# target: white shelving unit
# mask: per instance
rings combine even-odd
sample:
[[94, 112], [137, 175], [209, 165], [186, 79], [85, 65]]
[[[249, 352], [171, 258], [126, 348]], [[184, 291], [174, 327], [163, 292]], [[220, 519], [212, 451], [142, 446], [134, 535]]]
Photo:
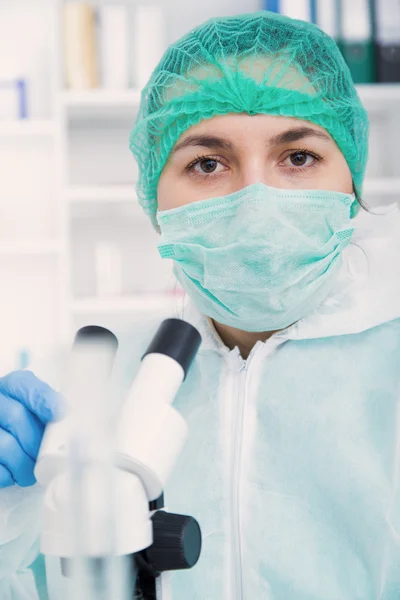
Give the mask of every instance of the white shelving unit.
[[35, 136], [39, 137], [46, 136], [53, 136], [55, 132], [54, 122], [50, 119], [46, 120], [34, 119], [27, 119], [25, 120], [18, 120], [6, 122], [0, 122], [0, 137], [8, 137]]
[[394, 84], [362, 84], [357, 87], [361, 99], [366, 108], [370, 111], [376, 110], [383, 111], [394, 108], [399, 106], [400, 100], [400, 85]]
[[70, 186], [67, 191], [67, 195], [70, 202], [77, 203], [83, 202], [88, 203], [100, 203], [104, 202], [125, 203], [135, 203], [138, 209], [138, 213], [142, 214], [143, 212], [138, 204], [134, 186], [128, 185], [86, 185], [84, 186]]
[[69, 90], [62, 92], [62, 102], [70, 109], [83, 110], [87, 108], [105, 108], [108, 110], [120, 109], [122, 106], [131, 109], [138, 106], [140, 101], [140, 92], [132, 89], [126, 90], [108, 90], [96, 89], [94, 90], [85, 90], [81, 91]]
[[0, 244], [0, 257], [7, 256], [43, 256], [60, 255], [62, 251], [61, 245], [57, 242], [50, 241], [48, 242], [43, 241], [43, 242], [23, 244], [25, 243], [16, 243]]
[[[136, 167], [128, 149], [128, 139], [140, 101], [139, 90], [64, 90], [62, 39], [63, 0], [14, 0], [0, 6], [0, 57], [19, 48], [21, 64], [30, 80], [31, 119], [22, 121], [0, 122], [0, 159], [2, 166], [2, 183], [0, 201], [0, 275], [2, 279], [2, 309], [0, 316], [3, 346], [0, 350], [0, 374], [17, 366], [18, 350], [28, 348], [35, 359], [57, 343], [69, 341], [77, 326], [91, 322], [122, 325], [146, 313], [167, 312], [180, 301], [176, 294], [170, 266], [159, 258], [156, 248], [157, 235], [138, 204], [135, 193]], [[372, 206], [400, 201], [400, 179], [395, 150], [400, 132], [400, 85], [364, 85], [357, 88], [371, 118], [370, 162], [364, 192], [366, 204]], [[116, 244], [121, 248], [123, 284], [122, 294], [100, 298], [96, 296], [95, 247], [101, 240]], [[249, 0], [237, 1], [237, 10], [244, 10]], [[184, 22], [182, 26], [186, 31], [192, 24]], [[220, 11], [229, 11], [224, 4]]]
[[381, 198], [382, 202], [387, 198], [394, 200], [398, 199], [400, 195], [400, 177], [388, 177], [386, 178], [367, 178], [365, 182], [364, 189], [364, 194], [367, 196], [373, 196], [378, 199]]
[[91, 298], [73, 302], [72, 308], [74, 313], [86, 315], [90, 313], [99, 315], [125, 313], [135, 313], [139, 314], [162, 310], [166, 311], [171, 310], [176, 306], [177, 298], [173, 296], [160, 296], [160, 294], [139, 294], [131, 297]]
[[[58, 105], [61, 127], [63, 180], [61, 190], [62, 201], [67, 219], [66, 233], [67, 269], [70, 275], [70, 321], [73, 330], [84, 323], [94, 322], [108, 326], [114, 322], [121, 324], [149, 313], [168, 312], [177, 301], [171, 276], [171, 268], [158, 255], [156, 247], [157, 235], [138, 204], [135, 189], [137, 174], [136, 166], [128, 148], [128, 139], [140, 102], [140, 92], [134, 89], [118, 90], [65, 90], [62, 85], [58, 91]], [[122, 293], [115, 297], [99, 297], [95, 295], [96, 282], [94, 277], [96, 244], [103, 241], [119, 244], [121, 251], [123, 282]], [[62, 5], [60, 1], [60, 22]]]
[[65, 278], [62, 267], [65, 254], [65, 238], [62, 234], [61, 201], [59, 190], [60, 139], [61, 125], [56, 112], [56, 98], [59, 85], [57, 78], [58, 64], [58, 40], [54, 34], [54, 26], [59, 16], [59, 5], [53, 0], [14, 0], [0, 3], [0, 78], [4, 78], [4, 68], [13, 67], [26, 79], [29, 105], [29, 119], [4, 121], [0, 119], [0, 160], [1, 164], [0, 209], [0, 274], [2, 281], [2, 296], [0, 316], [0, 328], [2, 332], [2, 343], [0, 349], [0, 375], [19, 366], [19, 353], [24, 349], [28, 350], [32, 358], [47, 354], [65, 335]]

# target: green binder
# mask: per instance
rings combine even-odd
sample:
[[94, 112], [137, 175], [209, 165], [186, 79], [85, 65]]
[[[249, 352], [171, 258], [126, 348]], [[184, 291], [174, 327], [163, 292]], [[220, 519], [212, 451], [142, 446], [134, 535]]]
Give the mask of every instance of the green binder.
[[339, 15], [340, 31], [339, 46], [348, 65], [355, 83], [375, 83], [377, 79], [376, 74], [376, 46], [374, 36], [374, 17], [372, 0], [340, 0], [339, 5]]

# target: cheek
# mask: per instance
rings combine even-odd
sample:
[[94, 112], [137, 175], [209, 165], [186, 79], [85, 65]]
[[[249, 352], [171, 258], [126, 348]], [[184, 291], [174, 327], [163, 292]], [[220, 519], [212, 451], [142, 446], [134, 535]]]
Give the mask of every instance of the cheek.
[[340, 153], [334, 160], [330, 169], [326, 176], [326, 183], [327, 189], [350, 194], [353, 193], [353, 181], [351, 172], [343, 155]]
[[172, 209], [203, 199], [201, 191], [188, 180], [188, 178], [184, 177], [180, 171], [167, 165], [160, 177], [157, 190], [157, 199], [158, 209], [161, 211]]
[[166, 168], [162, 173], [159, 180], [157, 191], [157, 199], [158, 209], [161, 211], [172, 209], [216, 196], [225, 195], [234, 191], [218, 180], [214, 181], [211, 177], [208, 182], [197, 183], [186, 176], [183, 176], [182, 173], [171, 168]]
[[164, 169], [160, 177], [157, 190], [157, 199], [158, 209], [161, 211], [167, 210], [181, 206], [184, 202], [181, 202], [182, 190], [182, 186], [179, 186], [177, 179], [169, 169]]

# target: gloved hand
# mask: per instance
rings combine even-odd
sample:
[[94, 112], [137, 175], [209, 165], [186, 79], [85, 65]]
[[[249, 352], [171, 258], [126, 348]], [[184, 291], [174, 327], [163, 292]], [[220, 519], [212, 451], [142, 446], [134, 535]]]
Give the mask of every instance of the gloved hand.
[[14, 371], [0, 379], [0, 489], [15, 484], [25, 487], [32, 485], [36, 482], [33, 471], [46, 424], [62, 416], [63, 410], [63, 400], [62, 396], [45, 383], [38, 379], [31, 371]]

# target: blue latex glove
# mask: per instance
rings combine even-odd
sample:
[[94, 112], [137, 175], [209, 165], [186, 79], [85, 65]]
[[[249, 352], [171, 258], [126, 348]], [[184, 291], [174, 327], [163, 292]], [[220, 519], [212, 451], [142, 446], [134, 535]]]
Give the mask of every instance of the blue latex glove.
[[31, 371], [15, 371], [5, 376], [0, 379], [0, 489], [16, 484], [25, 487], [33, 485], [36, 481], [33, 473], [35, 464], [46, 424], [60, 417], [62, 413], [62, 396], [45, 383], [38, 379]]

